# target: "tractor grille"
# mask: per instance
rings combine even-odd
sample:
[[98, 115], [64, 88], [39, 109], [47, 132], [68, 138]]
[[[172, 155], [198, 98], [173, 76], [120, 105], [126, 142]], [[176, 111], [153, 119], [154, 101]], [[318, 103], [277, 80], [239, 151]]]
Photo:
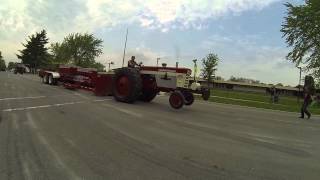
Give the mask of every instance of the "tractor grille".
[[189, 88], [189, 77], [188, 75], [185, 79], [184, 88]]

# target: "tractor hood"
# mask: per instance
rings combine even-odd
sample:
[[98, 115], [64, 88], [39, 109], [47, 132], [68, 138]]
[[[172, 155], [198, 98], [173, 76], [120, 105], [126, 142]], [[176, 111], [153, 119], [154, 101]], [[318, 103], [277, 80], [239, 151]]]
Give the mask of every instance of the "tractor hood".
[[141, 70], [148, 71], [163, 72], [181, 73], [189, 75], [191, 75], [192, 72], [191, 69], [185, 68], [168, 67], [161, 67], [147, 66], [143, 66], [142, 65]]

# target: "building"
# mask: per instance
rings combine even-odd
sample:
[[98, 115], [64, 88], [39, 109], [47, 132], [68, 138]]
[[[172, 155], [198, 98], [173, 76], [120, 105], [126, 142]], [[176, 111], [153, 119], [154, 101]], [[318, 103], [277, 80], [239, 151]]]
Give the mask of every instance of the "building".
[[[210, 83], [210, 87], [219, 89], [223, 90], [236, 91], [244, 92], [259, 93], [269, 94], [274, 86], [274, 89], [275, 87], [277, 93], [281, 95], [292, 96], [297, 96], [299, 93], [299, 88], [293, 87], [276, 86], [264, 84], [255, 84], [249, 83], [237, 82], [218, 80], [214, 80], [214, 82]], [[202, 85], [207, 85], [207, 81], [201, 79], [197, 81]], [[303, 89], [300, 89], [300, 95], [302, 90]]]

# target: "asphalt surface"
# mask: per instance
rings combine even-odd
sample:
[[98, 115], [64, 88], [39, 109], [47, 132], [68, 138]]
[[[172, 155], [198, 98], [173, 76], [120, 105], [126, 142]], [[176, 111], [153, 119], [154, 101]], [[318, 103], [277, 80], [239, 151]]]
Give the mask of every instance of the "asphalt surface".
[[310, 120], [301, 120], [297, 118], [297, 114], [264, 110], [197, 101], [193, 106], [178, 110], [170, 109], [167, 96], [160, 96], [150, 103], [125, 104], [114, 101], [112, 97], [96, 97], [89, 92], [67, 90], [62, 87], [41, 84], [39, 79], [35, 76], [27, 75], [15, 75], [11, 73], [0, 72], [0, 180], [23, 179], [51, 179], [55, 180], [72, 179], [121, 179], [136, 180], [179, 179], [201, 179], [205, 180], [218, 179], [320, 179], [320, 117], [314, 117]]

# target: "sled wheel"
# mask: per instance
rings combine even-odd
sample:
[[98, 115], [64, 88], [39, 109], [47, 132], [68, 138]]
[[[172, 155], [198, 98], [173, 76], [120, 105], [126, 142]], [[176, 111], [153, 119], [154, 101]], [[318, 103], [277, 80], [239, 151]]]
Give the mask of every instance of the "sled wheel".
[[48, 84], [48, 75], [44, 75], [42, 79], [42, 81], [44, 84]]
[[52, 75], [49, 75], [48, 78], [48, 83], [49, 85], [53, 85], [54, 84], [54, 80]]

